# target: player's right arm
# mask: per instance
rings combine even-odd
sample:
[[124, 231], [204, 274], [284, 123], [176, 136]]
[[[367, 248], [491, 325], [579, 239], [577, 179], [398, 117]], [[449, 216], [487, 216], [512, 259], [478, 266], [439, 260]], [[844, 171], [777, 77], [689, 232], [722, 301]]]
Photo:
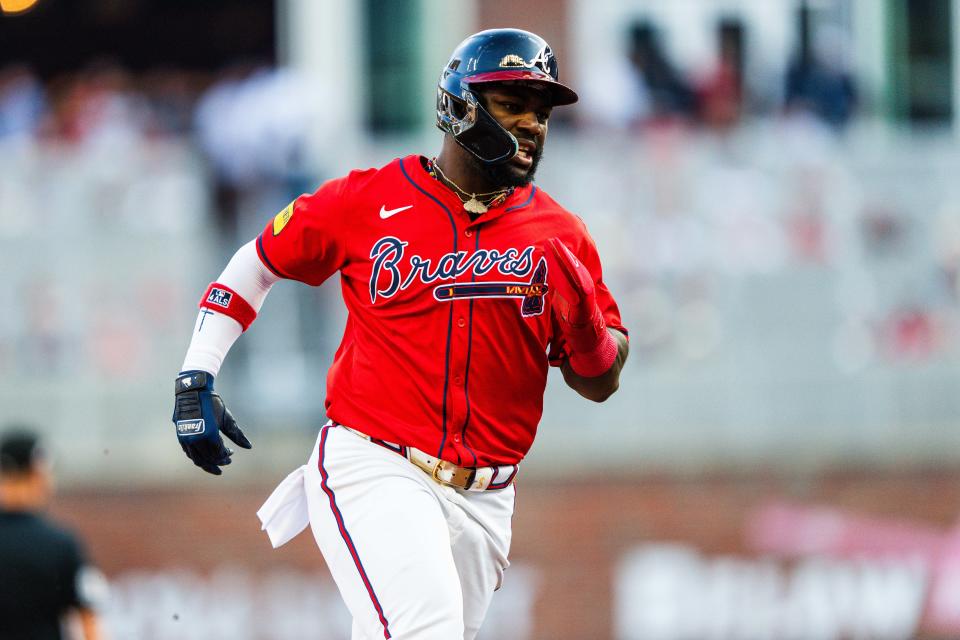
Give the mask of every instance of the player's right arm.
[[232, 345], [254, 320], [272, 286], [281, 279], [291, 279], [318, 286], [345, 263], [343, 237], [349, 233], [349, 208], [344, 198], [346, 178], [328, 181], [314, 194], [301, 196], [274, 217], [259, 236], [239, 249], [216, 281], [210, 284], [200, 301], [200, 308], [187, 354], [175, 385], [175, 405], [173, 417], [179, 441], [185, 453], [195, 464], [211, 474], [220, 475], [222, 466], [230, 464], [233, 452], [223, 444], [221, 432], [237, 445], [249, 449], [251, 445], [214, 389], [214, 379]]
[[214, 389], [214, 380], [229, 350], [237, 339], [252, 323], [271, 288], [280, 278], [268, 269], [259, 258], [254, 240], [239, 249], [215, 282], [210, 284], [200, 301], [200, 308], [189, 347], [175, 385], [175, 404], [173, 418], [180, 444], [186, 454], [195, 464], [211, 474], [221, 475], [221, 466], [230, 464], [233, 451], [224, 445], [221, 432], [238, 446], [248, 449], [252, 446]]

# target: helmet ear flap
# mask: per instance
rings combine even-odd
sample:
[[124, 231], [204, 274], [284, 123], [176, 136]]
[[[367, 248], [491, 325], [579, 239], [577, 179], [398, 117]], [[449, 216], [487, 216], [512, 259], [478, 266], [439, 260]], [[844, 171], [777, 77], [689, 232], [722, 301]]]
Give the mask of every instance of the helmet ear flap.
[[499, 124], [495, 118], [484, 108], [477, 95], [472, 91], [468, 90], [464, 92], [466, 99], [467, 120], [471, 121], [470, 126], [463, 128], [454, 135], [455, 141], [483, 162], [489, 164], [500, 164], [510, 160], [519, 152], [519, 144], [516, 138]]
[[459, 99], [443, 89], [438, 89], [437, 108], [437, 126], [445, 132], [451, 134], [456, 142], [483, 162], [490, 164], [498, 164], [512, 159], [519, 151], [519, 144], [515, 137], [501, 126], [482, 105], [477, 95], [467, 87], [462, 87], [463, 99]]

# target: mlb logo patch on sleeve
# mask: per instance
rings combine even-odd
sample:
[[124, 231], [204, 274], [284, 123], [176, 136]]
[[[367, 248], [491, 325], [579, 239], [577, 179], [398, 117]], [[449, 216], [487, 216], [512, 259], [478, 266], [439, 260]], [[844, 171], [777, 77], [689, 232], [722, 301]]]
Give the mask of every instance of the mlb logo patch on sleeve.
[[213, 304], [220, 306], [224, 308], [228, 308], [232, 297], [232, 293], [218, 288], [212, 288], [207, 298], [207, 302]]
[[276, 236], [283, 230], [293, 215], [294, 209], [294, 202], [291, 202], [289, 205], [276, 215], [273, 221], [273, 235]]

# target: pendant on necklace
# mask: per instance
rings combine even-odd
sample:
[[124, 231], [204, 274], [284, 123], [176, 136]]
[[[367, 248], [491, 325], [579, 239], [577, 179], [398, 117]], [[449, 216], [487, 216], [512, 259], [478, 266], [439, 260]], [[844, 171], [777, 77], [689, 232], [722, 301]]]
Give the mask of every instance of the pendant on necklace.
[[475, 196], [472, 194], [470, 199], [463, 203], [463, 208], [468, 212], [478, 214], [486, 213], [489, 209], [484, 204], [477, 200]]

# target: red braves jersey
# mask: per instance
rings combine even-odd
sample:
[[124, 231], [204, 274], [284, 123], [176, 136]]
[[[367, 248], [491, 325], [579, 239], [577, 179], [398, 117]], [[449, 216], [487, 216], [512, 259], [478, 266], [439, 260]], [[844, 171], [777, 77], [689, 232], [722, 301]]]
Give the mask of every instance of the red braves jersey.
[[618, 308], [603, 280], [599, 255], [583, 223], [534, 185], [516, 189], [503, 203], [472, 221], [456, 194], [430, 176], [419, 155], [396, 160], [382, 168], [354, 172], [326, 183], [314, 194], [300, 196], [269, 223], [256, 242], [261, 261], [278, 276], [317, 286], [338, 270], [348, 316], [344, 335], [327, 376], [327, 417], [380, 439], [412, 446], [466, 467], [517, 464], [531, 446], [541, 414], [549, 363], [559, 364], [564, 344], [551, 310], [550, 279], [541, 243], [557, 235], [595, 276], [598, 303], [609, 326], [624, 332]]

